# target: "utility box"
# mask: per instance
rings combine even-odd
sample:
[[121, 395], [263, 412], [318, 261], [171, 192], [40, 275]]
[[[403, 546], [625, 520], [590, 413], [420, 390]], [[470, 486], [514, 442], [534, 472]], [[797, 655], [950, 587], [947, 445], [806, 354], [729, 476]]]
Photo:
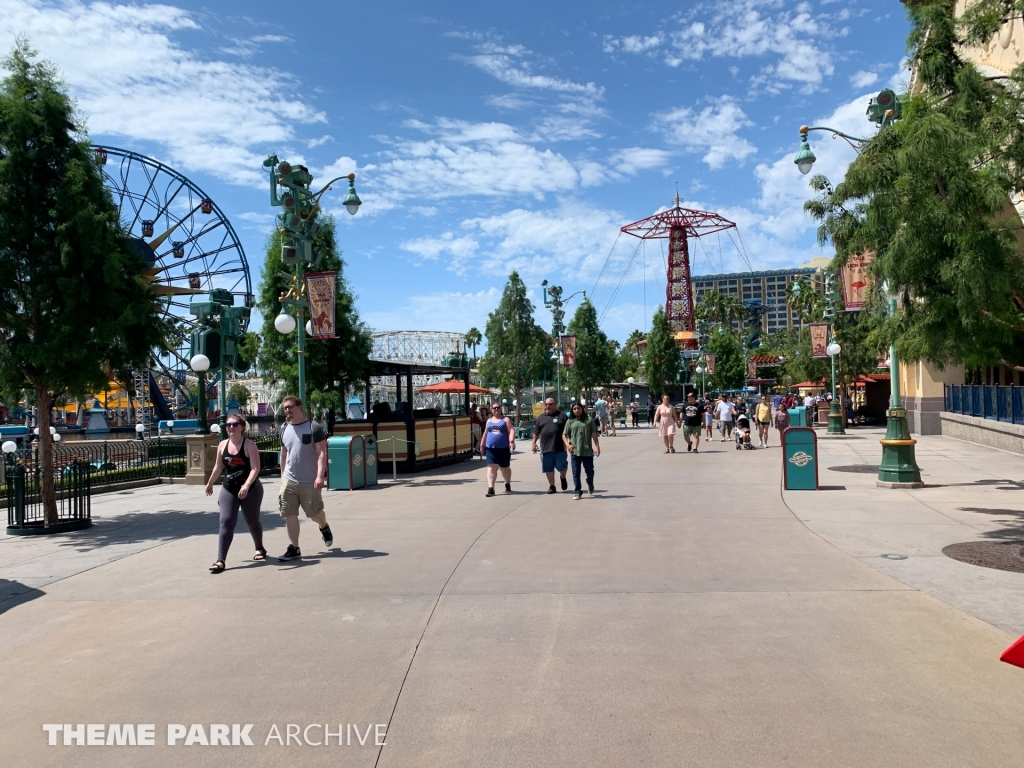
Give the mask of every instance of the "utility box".
[[818, 457], [816, 432], [810, 427], [791, 427], [782, 433], [784, 490], [818, 490]]
[[368, 435], [364, 437], [364, 456], [365, 486], [370, 486], [377, 485], [378, 481], [377, 477], [378, 471], [377, 440], [373, 435]]
[[365, 470], [365, 438], [361, 435], [331, 437], [328, 441], [328, 490], [352, 490], [363, 487], [366, 483]]

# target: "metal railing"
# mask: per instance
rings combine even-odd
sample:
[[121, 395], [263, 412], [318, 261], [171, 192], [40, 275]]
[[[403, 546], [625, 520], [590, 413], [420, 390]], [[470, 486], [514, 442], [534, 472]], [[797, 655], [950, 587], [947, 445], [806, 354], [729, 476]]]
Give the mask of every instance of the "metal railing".
[[[42, 486], [40, 474], [28, 471], [24, 466], [11, 462], [5, 468], [5, 490], [8, 513], [8, 533], [42, 532], [44, 528], [44, 509], [42, 499]], [[79, 465], [73, 467], [69, 473], [63, 474], [55, 484], [57, 509], [56, 530], [89, 526], [91, 519], [91, 473]]]
[[957, 413], [1016, 424], [1024, 424], [1024, 387], [1010, 386], [965, 385], [944, 385], [944, 411]]

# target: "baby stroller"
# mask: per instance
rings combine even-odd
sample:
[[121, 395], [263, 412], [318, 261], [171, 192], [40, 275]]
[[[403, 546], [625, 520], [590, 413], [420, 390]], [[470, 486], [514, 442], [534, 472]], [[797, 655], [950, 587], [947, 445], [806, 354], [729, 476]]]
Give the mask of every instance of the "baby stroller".
[[733, 433], [734, 437], [736, 450], [748, 450], [752, 449], [750, 437], [750, 424], [749, 417], [745, 414], [740, 414], [737, 418], [736, 428]]

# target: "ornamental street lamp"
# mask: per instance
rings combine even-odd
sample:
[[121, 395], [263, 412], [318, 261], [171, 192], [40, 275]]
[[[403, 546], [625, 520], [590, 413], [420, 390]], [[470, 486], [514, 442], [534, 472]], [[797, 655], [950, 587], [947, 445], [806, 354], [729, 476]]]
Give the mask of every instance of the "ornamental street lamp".
[[[206, 379], [205, 375], [211, 364], [210, 358], [203, 354], [197, 354], [190, 360], [190, 366], [197, 374], [198, 383], [197, 424], [196, 434], [206, 434], [207, 428]], [[173, 431], [173, 422], [168, 422], [166, 426]]]
[[559, 286], [549, 285], [546, 279], [542, 283], [544, 305], [552, 311], [552, 335], [555, 340], [555, 346], [551, 359], [556, 362], [556, 407], [559, 403], [561, 391], [560, 378], [560, 368], [563, 360], [562, 337], [566, 329], [563, 322], [565, 314], [563, 307], [574, 297], [581, 294], [586, 298], [586, 290], [577, 291], [564, 300], [561, 298], [563, 289]]
[[841, 346], [835, 339], [835, 311], [836, 297], [834, 280], [831, 274], [826, 274], [825, 279], [826, 303], [826, 312], [829, 323], [829, 344], [826, 349], [826, 353], [830, 356], [831, 361], [832, 393], [827, 431], [831, 434], [845, 434], [845, 429], [842, 410], [839, 401], [836, 383], [836, 358], [841, 352]]
[[[275, 320], [275, 328], [281, 333], [287, 335], [297, 328], [298, 396], [306, 410], [305, 361], [305, 338], [307, 331], [303, 319], [309, 306], [304, 279], [306, 264], [315, 269], [321, 257], [313, 251], [314, 238], [321, 227], [316, 220], [321, 198], [335, 182], [347, 179], [350, 187], [342, 202], [349, 214], [356, 215], [361, 203], [354, 186], [355, 174], [351, 173], [331, 180], [315, 194], [310, 188], [313, 178], [306, 167], [278, 160], [277, 155], [271, 155], [262, 163], [270, 172], [271, 206], [282, 206], [283, 212], [277, 216], [282, 240], [282, 262], [286, 265], [295, 265], [295, 272], [290, 289], [280, 295], [281, 313]], [[278, 186], [286, 190], [279, 194]]]
[[[889, 361], [891, 385], [890, 407], [887, 411], [887, 429], [885, 438], [881, 441], [883, 454], [876, 482], [879, 487], [900, 488], [915, 488], [923, 486], [920, 470], [916, 463], [915, 439], [911, 439], [906, 411], [901, 405], [899, 374], [899, 360], [894, 342], [890, 347]], [[871, 100], [867, 114], [870, 120], [882, 126], [891, 125], [900, 115], [903, 99], [887, 88]], [[859, 152], [861, 148], [868, 140], [850, 136], [832, 128], [802, 126], [800, 130], [801, 144], [794, 161], [801, 173], [808, 174], [816, 159], [808, 144], [807, 133], [813, 130], [825, 130], [845, 140]], [[897, 308], [895, 294], [886, 288], [890, 316], [895, 316]], [[833, 392], [833, 412], [836, 407], [836, 396]], [[830, 432], [833, 419], [830, 411]]]

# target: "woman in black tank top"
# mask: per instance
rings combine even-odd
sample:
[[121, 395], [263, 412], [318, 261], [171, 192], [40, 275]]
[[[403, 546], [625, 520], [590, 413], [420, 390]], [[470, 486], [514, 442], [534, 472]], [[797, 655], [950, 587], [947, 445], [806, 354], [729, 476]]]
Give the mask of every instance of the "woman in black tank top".
[[220, 443], [217, 450], [217, 458], [205, 489], [208, 496], [213, 494], [213, 485], [223, 472], [224, 478], [218, 499], [220, 519], [218, 558], [209, 569], [211, 573], [219, 573], [226, 569], [225, 559], [232, 540], [240, 509], [244, 516], [255, 544], [256, 552], [253, 559], [259, 561], [266, 560], [266, 551], [262, 542], [263, 531], [259, 518], [260, 507], [263, 497], [263, 488], [258, 478], [260, 469], [259, 453], [255, 444], [243, 436], [246, 423], [242, 416], [230, 415], [226, 422], [228, 438]]

